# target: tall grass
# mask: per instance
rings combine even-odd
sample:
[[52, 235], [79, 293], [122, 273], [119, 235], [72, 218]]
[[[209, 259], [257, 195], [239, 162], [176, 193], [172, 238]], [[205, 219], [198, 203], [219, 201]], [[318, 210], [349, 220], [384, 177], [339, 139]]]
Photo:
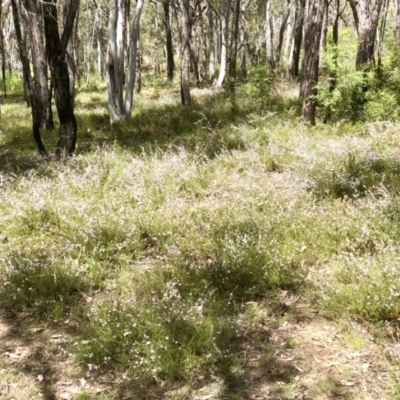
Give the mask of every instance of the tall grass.
[[[197, 94], [194, 106], [182, 109], [175, 94], [165, 90], [157, 99], [139, 98], [134, 119], [109, 127], [101, 94], [81, 93], [77, 99], [80, 145], [77, 155], [64, 163], [40, 160], [27, 151], [17, 150], [16, 128], [1, 139], [6, 149], [2, 163], [0, 194], [0, 303], [7, 312], [26, 311], [34, 318], [59, 324], [67, 318], [73, 321], [78, 339], [69, 347], [89, 375], [107, 369], [150, 383], [177, 380], [192, 382], [199, 376], [209, 377], [214, 374], [235, 375], [245, 328], [241, 315], [248, 302], [263, 301], [286, 289], [305, 296], [329, 316], [378, 323], [391, 319], [398, 311], [399, 288], [396, 263], [400, 253], [397, 242], [399, 218], [397, 195], [399, 177], [396, 143], [398, 125], [392, 122], [353, 126], [345, 125], [310, 128], [300, 123], [292, 108], [296, 101], [266, 93], [264, 102], [252, 92], [269, 90], [265, 83], [237, 88], [236, 101], [222, 93]], [[29, 129], [20, 131], [25, 144], [29, 137]], [[20, 105], [9, 106], [14, 117]], [[21, 115], [21, 124], [28, 124], [26, 114]]]

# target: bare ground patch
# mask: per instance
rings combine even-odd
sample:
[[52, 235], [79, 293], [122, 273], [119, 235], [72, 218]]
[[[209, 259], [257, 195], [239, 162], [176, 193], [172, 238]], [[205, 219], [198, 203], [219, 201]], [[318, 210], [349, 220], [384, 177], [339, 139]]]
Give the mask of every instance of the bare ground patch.
[[[68, 399], [196, 399], [200, 400], [223, 399], [392, 399], [396, 373], [394, 363], [390, 363], [385, 355], [392, 354], [393, 362], [398, 351], [396, 341], [387, 339], [381, 344], [377, 344], [373, 337], [364, 329], [355, 325], [346, 327], [325, 319], [299, 296], [283, 291], [276, 299], [263, 303], [249, 302], [241, 316], [244, 333], [237, 356], [238, 364], [231, 374], [214, 374], [206, 383], [203, 377], [197, 377], [189, 388], [178, 383], [172, 388], [161, 381], [149, 389], [122, 376], [116, 377], [111, 371], [106, 375], [89, 376], [82, 371], [68, 348], [75, 341], [67, 326], [54, 331], [45, 325], [33, 326], [29, 323], [29, 316], [20, 315], [12, 319], [1, 318], [0, 323], [0, 399]], [[256, 324], [246, 322], [244, 315], [249, 308], [258, 315]]]

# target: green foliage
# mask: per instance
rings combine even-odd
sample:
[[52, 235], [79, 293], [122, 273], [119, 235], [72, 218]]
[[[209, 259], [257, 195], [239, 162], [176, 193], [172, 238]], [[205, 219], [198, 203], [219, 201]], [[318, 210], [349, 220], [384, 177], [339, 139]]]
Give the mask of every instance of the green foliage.
[[322, 82], [317, 86], [318, 92], [317, 99], [318, 105], [318, 109], [323, 118], [328, 118], [332, 121], [340, 121], [342, 120], [354, 122], [358, 120], [362, 114], [365, 94], [364, 93], [366, 86], [368, 86], [367, 79], [363, 72], [344, 68], [335, 68], [333, 65], [331, 68], [335, 74], [338, 83], [332, 91], [330, 88], [330, 83], [333, 78], [329, 78]]
[[[344, 36], [338, 47], [331, 46], [324, 56], [326, 67], [325, 73], [317, 86], [318, 92], [317, 96], [319, 113], [323, 119], [331, 122], [344, 121], [356, 122], [365, 120], [372, 121], [380, 119], [385, 120], [396, 120], [399, 115], [400, 101], [398, 87], [400, 81], [399, 66], [399, 57], [397, 53], [393, 52], [387, 63], [379, 66], [374, 72], [356, 71], [353, 59], [349, 58], [348, 39], [344, 31]], [[333, 80], [336, 84], [332, 87]]]
[[[7, 94], [19, 94], [23, 93], [23, 89], [21, 76], [17, 74], [8, 72], [7, 70], [6, 75], [6, 80]], [[2, 91], [4, 87], [4, 83], [2, 79], [0, 79], [0, 85]]]
[[256, 110], [259, 111], [266, 106], [266, 105], [271, 99], [271, 93], [273, 85], [273, 78], [268, 76], [265, 65], [258, 65], [260, 66], [249, 68], [247, 75], [247, 83], [243, 86], [242, 90], [243, 94], [252, 98], [255, 102]]
[[366, 95], [366, 99], [367, 103], [365, 109], [365, 115], [368, 120], [376, 120], [380, 119], [385, 120], [397, 120], [399, 116], [400, 109], [398, 100], [397, 99], [397, 90], [394, 92], [388, 89], [381, 89], [375, 90], [369, 90]]

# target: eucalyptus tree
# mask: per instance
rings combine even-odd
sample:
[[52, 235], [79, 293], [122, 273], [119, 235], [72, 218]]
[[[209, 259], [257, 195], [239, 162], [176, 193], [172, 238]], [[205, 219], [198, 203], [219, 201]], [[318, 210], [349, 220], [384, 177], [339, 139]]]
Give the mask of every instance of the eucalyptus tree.
[[377, 64], [378, 70], [378, 74], [381, 75], [382, 71], [382, 58], [384, 42], [387, 22], [387, 20], [389, 9], [389, 0], [383, 0], [380, 22], [378, 23], [379, 27], [377, 30], [377, 54], [378, 60]]
[[305, 10], [306, 0], [295, 0], [296, 3], [295, 8], [295, 14], [293, 32], [293, 40], [292, 53], [290, 57], [291, 63], [288, 72], [288, 79], [296, 79], [299, 75], [299, 69], [301, 48], [303, 37], [303, 26], [304, 16]]
[[[229, 78], [233, 84], [236, 78], [236, 74], [237, 56], [238, 51], [239, 29], [239, 23], [241, 12], [240, 0], [234, 0], [232, 28], [231, 49], [230, 55], [229, 72]], [[232, 86], [232, 90], [234, 90], [234, 84]]]
[[[332, 27], [332, 67], [330, 71], [329, 82], [329, 93], [332, 93], [335, 89], [337, 85], [338, 75], [338, 65], [339, 51], [338, 47], [339, 39], [339, 20], [342, 16], [344, 12], [346, 7], [346, 2], [342, 9], [340, 7], [340, 0], [335, 0], [333, 5], [334, 11]], [[327, 123], [331, 118], [332, 111], [331, 107], [328, 107], [324, 120], [324, 123]]]
[[5, 98], [7, 95], [6, 73], [6, 57], [4, 36], [3, 29], [3, 12], [2, 14], [3, 6], [3, 0], [0, 0], [0, 40], [1, 52], [2, 62], [1, 69], [2, 73], [3, 89], [3, 94]]
[[[288, 26], [288, 24], [291, 12], [290, 0], [287, 0], [286, 5], [287, 3], [287, 8], [281, 19], [281, 23], [280, 25], [278, 43], [276, 51], [275, 62], [276, 65], [279, 65], [281, 61], [281, 55], [284, 38], [285, 31]], [[291, 32], [289, 30], [288, 35], [292, 36], [291, 35]]]
[[209, 44], [208, 65], [208, 73], [209, 79], [212, 84], [216, 84], [216, 72], [217, 56], [216, 51], [215, 34], [214, 11], [209, 5], [207, 10], [208, 28], [208, 40]]
[[124, 29], [126, 18], [126, 0], [110, 0], [109, 29], [109, 38], [106, 67], [107, 90], [108, 98], [108, 105], [110, 117], [110, 122], [114, 123], [126, 118], [130, 118], [133, 100], [133, 96], [136, 76], [136, 66], [141, 14], [143, 7], [143, 0], [137, 0], [134, 16], [132, 22], [131, 35], [129, 41], [129, 48], [128, 75], [124, 100], [124, 67], [125, 69], [124, 54], [125, 50]]
[[48, 58], [54, 89], [55, 102], [60, 123], [56, 153], [58, 157], [66, 155], [71, 155], [75, 150], [77, 134], [77, 124], [74, 112], [73, 101], [72, 95], [70, 89], [70, 79], [66, 57], [67, 55], [67, 47], [73, 31], [74, 23], [79, 4], [79, 0], [66, 0], [66, 5], [64, 22], [61, 37], [59, 31], [59, 26], [57, 4], [57, 0], [47, 0], [42, 3], [44, 19], [44, 29], [45, 33]]
[[219, 23], [219, 55], [220, 61], [219, 68], [219, 72], [216, 84], [219, 88], [223, 85], [227, 73], [228, 49], [228, 43], [229, 23], [231, 7], [231, 0], [220, 0], [220, 10], [218, 11], [215, 5], [210, 1], [212, 0], [207, 0], [209, 5], [217, 16]]
[[32, 128], [34, 140], [40, 154], [45, 155], [47, 154], [45, 147], [41, 139], [40, 133], [41, 113], [37, 105], [36, 99], [37, 97], [30, 70], [30, 61], [28, 55], [27, 46], [23, 36], [21, 27], [20, 10], [16, 0], [11, 0], [12, 11], [16, 36], [17, 40], [22, 68], [23, 78], [27, 88], [31, 106], [32, 116]]
[[187, 105], [191, 103], [190, 84], [190, 22], [189, 18], [190, 4], [190, 0], [181, 0], [181, 87], [181, 100], [183, 105]]
[[23, 14], [26, 24], [25, 26], [29, 33], [31, 60], [33, 68], [33, 82], [35, 90], [35, 98], [30, 100], [35, 103], [39, 116], [40, 129], [54, 129], [53, 117], [51, 105], [51, 92], [48, 85], [48, 68], [45, 45], [45, 39], [43, 36], [43, 27], [42, 4], [40, 0], [22, 0], [25, 11]]
[[308, 5], [305, 27], [304, 44], [304, 53], [302, 65], [302, 70], [300, 92], [300, 98], [303, 102], [302, 109], [302, 116], [304, 120], [314, 125], [315, 123], [316, 99], [317, 90], [319, 67], [319, 52], [321, 33], [323, 20], [326, 4], [326, 0], [309, 0]]
[[376, 35], [382, 3], [382, 0], [348, 0], [351, 6], [358, 35], [358, 45], [356, 57], [356, 68], [359, 70], [369, 69], [374, 62], [374, 50]]
[[274, 53], [273, 40], [274, 36], [272, 19], [271, 10], [271, 0], [266, 0], [265, 11], [265, 32], [266, 54], [266, 62], [267, 66], [272, 70], [275, 66], [274, 61]]
[[395, 45], [397, 49], [400, 47], [400, 0], [395, 0], [396, 11], [395, 36]]
[[167, 79], [171, 82], [173, 79], [175, 66], [174, 59], [173, 49], [172, 32], [172, 16], [170, 10], [170, 4], [171, 0], [163, 0], [162, 4], [164, 12], [164, 24], [166, 36], [166, 43], [167, 65]]

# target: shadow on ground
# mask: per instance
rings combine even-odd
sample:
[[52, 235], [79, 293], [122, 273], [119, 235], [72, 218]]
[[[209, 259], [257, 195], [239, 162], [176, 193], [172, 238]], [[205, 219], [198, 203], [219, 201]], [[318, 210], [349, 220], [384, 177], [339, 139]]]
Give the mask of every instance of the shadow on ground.
[[284, 323], [277, 323], [278, 318], [286, 317], [290, 314], [290, 319], [299, 323], [305, 320], [304, 315], [279, 303], [276, 310], [279, 314], [266, 314], [260, 323], [247, 330], [238, 344], [237, 351], [238, 365], [228, 371], [213, 371], [209, 377], [194, 376], [189, 389], [185, 382], [176, 382], [172, 384], [165, 384], [161, 382], [141, 383], [136, 380], [132, 381], [115, 376], [111, 370], [89, 377], [74, 365], [74, 359], [69, 350], [74, 341], [78, 339], [75, 328], [68, 322], [56, 326], [36, 318], [28, 312], [17, 313], [0, 318], [0, 398], [24, 400], [39, 398], [47, 400], [64, 399], [135, 399], [139, 400], [162, 399], [238, 399], [289, 398], [292, 393], [292, 385], [301, 370], [300, 366], [296, 365], [290, 356], [291, 344], [288, 338]]
[[[253, 112], [262, 113], [267, 112], [272, 114], [286, 112], [292, 104], [291, 100], [285, 102], [282, 98], [269, 96], [257, 98], [255, 102], [247, 95], [238, 93], [234, 97], [228, 92], [212, 89], [194, 89], [193, 104], [189, 106], [181, 106], [178, 91], [159, 91], [141, 94], [136, 103], [131, 119], [110, 125], [106, 102], [102, 94], [95, 93], [81, 101], [77, 100], [75, 108], [78, 126], [77, 154], [89, 152], [101, 147], [118, 145], [134, 154], [150, 153], [180, 147], [192, 154], [213, 158], [222, 152], [243, 149], [247, 147], [241, 131], [241, 125], [245, 122], [248, 115]], [[21, 126], [10, 127], [2, 144], [0, 140], [0, 170], [7, 173], [18, 174], [45, 166], [47, 162], [37, 155], [29, 122]], [[42, 137], [49, 152], [53, 152], [57, 141], [57, 130], [50, 132], [42, 132]], [[21, 97], [19, 103], [21, 107], [26, 107]]]

